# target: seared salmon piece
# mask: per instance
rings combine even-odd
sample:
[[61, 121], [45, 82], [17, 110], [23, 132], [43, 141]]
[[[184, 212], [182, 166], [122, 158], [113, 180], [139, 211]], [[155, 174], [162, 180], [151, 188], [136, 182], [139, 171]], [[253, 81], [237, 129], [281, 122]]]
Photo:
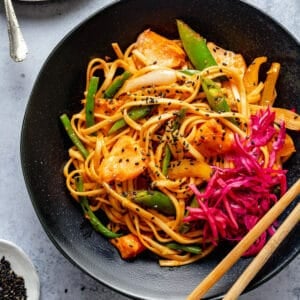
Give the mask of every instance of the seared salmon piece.
[[218, 155], [223, 154], [229, 151], [232, 147], [233, 142], [234, 138], [232, 132], [223, 128], [223, 126], [214, 119], [210, 119], [200, 126], [197, 133], [197, 136], [191, 144], [202, 154], [207, 157], [214, 157]]
[[235, 52], [226, 50], [218, 46], [212, 42], [208, 42], [207, 45], [217, 63], [220, 67], [225, 66], [233, 69], [237, 72], [243, 77], [247, 67], [246, 64], [245, 60], [241, 54], [236, 54]]
[[144, 245], [142, 244], [137, 236], [131, 233], [127, 234], [118, 238], [111, 239], [110, 241], [118, 250], [120, 254], [123, 259], [130, 259], [135, 257], [140, 253], [146, 249]]
[[186, 63], [186, 55], [184, 51], [177, 42], [166, 38], [148, 29], [143, 32], [139, 35], [137, 39], [135, 48], [138, 52], [142, 54], [143, 60], [136, 57], [135, 61], [139, 69], [145, 65], [150, 65], [157, 64], [161, 66], [173, 68], [177, 69], [183, 67]]
[[110, 182], [113, 180], [119, 181], [123, 181], [136, 178], [139, 175], [144, 171], [145, 164], [145, 160], [139, 145], [137, 141], [132, 138], [128, 136], [121, 136], [112, 148], [109, 156], [105, 157], [102, 161], [100, 165], [100, 172], [102, 175], [102, 180], [105, 182]]

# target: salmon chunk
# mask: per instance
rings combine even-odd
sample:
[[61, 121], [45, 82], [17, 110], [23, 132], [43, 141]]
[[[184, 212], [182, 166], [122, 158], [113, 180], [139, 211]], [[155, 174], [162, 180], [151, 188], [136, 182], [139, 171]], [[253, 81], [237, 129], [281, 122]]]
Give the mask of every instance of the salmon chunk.
[[112, 180], [121, 181], [129, 180], [135, 178], [143, 172], [145, 167], [145, 160], [139, 145], [137, 141], [132, 138], [128, 136], [121, 136], [112, 148], [109, 156], [105, 157], [102, 161], [100, 165], [100, 174], [102, 174], [102, 180], [105, 182], [111, 182]]
[[144, 245], [142, 244], [138, 238], [138, 237], [131, 233], [126, 235], [125, 235], [118, 238], [111, 239], [110, 241], [118, 250], [120, 254], [123, 259], [130, 259], [135, 257], [140, 253], [146, 249]]
[[233, 140], [233, 133], [227, 130], [219, 123], [214, 119], [210, 119], [200, 126], [197, 132], [197, 136], [192, 143], [194, 147], [206, 157], [214, 157], [218, 155], [223, 154], [227, 152], [232, 148]]
[[219, 66], [225, 66], [234, 70], [238, 73], [239, 73], [241, 77], [243, 77], [247, 67], [244, 59], [242, 55], [240, 54], [236, 54], [235, 52], [226, 50], [218, 46], [212, 42], [208, 42], [207, 45], [209, 49], [216, 61]]
[[179, 68], [183, 67], [186, 63], [186, 56], [184, 50], [174, 41], [166, 38], [148, 29], [143, 32], [139, 35], [137, 39], [135, 48], [143, 57], [143, 59], [136, 59], [136, 63], [140, 68], [144, 65], [148, 65], [157, 64], [161, 66], [173, 68]]

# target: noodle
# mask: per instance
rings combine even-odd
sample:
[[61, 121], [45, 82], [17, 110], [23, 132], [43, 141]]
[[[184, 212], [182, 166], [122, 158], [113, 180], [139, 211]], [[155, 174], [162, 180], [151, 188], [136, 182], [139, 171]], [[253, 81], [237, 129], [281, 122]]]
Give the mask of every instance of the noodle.
[[[109, 221], [108, 227], [113, 231], [120, 231], [137, 236], [142, 246], [159, 256], [160, 266], [177, 266], [192, 263], [208, 255], [215, 247], [214, 242], [203, 239], [203, 231], [201, 227], [192, 225], [187, 229], [183, 220], [187, 213], [186, 208], [190, 204], [193, 193], [189, 187], [192, 183], [198, 186], [204, 185], [208, 180], [206, 173], [198, 175], [191, 170], [194, 164], [205, 167], [234, 168], [226, 147], [230, 147], [235, 134], [246, 139], [249, 133], [251, 105], [259, 102], [263, 86], [263, 82], [247, 94], [242, 76], [236, 70], [226, 66], [212, 66], [189, 76], [179, 69], [158, 64], [148, 64], [147, 56], [139, 50], [136, 43], [132, 44], [123, 52], [117, 43], [112, 44], [117, 58], [111, 61], [99, 58], [92, 59], [87, 66], [86, 77], [86, 90], [82, 104], [82, 110], [71, 117], [71, 124], [76, 134], [89, 152], [88, 158], [84, 159], [78, 149], [74, 145], [69, 151], [69, 160], [63, 169], [67, 187], [76, 202], [83, 196], [88, 197], [92, 211], [103, 210]], [[216, 112], [211, 109], [201, 86], [203, 77], [218, 81], [219, 76], [226, 76], [229, 84], [220, 86], [231, 98], [231, 106], [235, 110], [224, 112]], [[153, 207], [147, 207], [133, 201], [133, 196], [137, 191], [150, 189], [159, 191], [169, 198], [174, 209], [174, 214], [166, 214]], [[86, 127], [86, 98], [90, 80], [94, 75], [103, 78], [95, 96], [94, 126]], [[111, 85], [121, 70], [130, 72], [131, 76], [127, 83], [123, 84], [112, 99], [104, 99], [104, 93]], [[194, 254], [169, 248], [167, 244], [173, 241], [181, 245], [202, 245], [202, 253]], [[136, 88], [129, 85], [152, 74], [170, 74], [169, 79], [156, 77], [156, 83]], [[132, 108], [150, 107], [149, 115], [134, 119], [131, 115]], [[168, 174], [162, 169], [167, 145], [170, 151], [171, 158]], [[111, 135], [109, 131], [114, 123], [123, 118], [127, 125]], [[270, 156], [268, 147], [262, 147], [262, 157], [258, 158], [268, 167]], [[81, 175], [84, 183], [84, 191], [77, 190], [74, 177]], [[191, 171], [186, 171], [180, 164], [190, 163]], [[127, 169], [122, 170], [122, 164], [127, 162]], [[171, 81], [167, 85], [164, 80]], [[185, 116], [180, 119], [180, 113]]]

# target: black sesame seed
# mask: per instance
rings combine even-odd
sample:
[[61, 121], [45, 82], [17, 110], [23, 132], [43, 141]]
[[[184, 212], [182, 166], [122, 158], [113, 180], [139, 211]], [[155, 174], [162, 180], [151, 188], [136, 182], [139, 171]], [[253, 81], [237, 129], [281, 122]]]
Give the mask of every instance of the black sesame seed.
[[6, 300], [18, 299], [22, 300], [27, 299], [27, 294], [23, 277], [17, 276], [11, 268], [10, 262], [6, 260], [4, 255], [0, 261], [0, 299], [8, 299]]

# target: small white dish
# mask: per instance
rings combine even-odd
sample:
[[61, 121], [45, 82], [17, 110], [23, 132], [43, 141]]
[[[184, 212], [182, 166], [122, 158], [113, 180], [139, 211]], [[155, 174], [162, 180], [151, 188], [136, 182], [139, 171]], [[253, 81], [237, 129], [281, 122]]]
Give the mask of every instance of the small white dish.
[[35, 268], [30, 259], [21, 248], [11, 242], [1, 239], [0, 240], [0, 260], [4, 256], [6, 260], [10, 263], [12, 269], [16, 274], [24, 279], [27, 297], [27, 300], [38, 300], [40, 293], [40, 283], [38, 275]]

